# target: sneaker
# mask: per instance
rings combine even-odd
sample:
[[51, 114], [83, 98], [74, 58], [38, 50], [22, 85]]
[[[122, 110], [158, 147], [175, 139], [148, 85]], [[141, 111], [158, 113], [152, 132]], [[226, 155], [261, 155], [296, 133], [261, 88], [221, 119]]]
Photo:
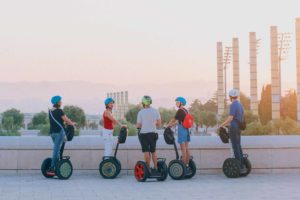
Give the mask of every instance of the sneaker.
[[46, 174], [49, 176], [55, 176], [55, 172], [53, 168], [49, 168], [51, 169], [47, 170]]

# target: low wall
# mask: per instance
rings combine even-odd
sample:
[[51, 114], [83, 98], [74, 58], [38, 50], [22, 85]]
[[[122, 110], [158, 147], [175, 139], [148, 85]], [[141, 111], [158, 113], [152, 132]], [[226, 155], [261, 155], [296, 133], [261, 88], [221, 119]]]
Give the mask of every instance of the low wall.
[[[248, 154], [253, 166], [253, 171], [257, 173], [281, 173], [300, 172], [300, 136], [244, 136], [242, 139], [243, 152]], [[39, 170], [42, 162], [45, 158], [51, 156], [52, 150], [52, 142], [50, 137], [42, 136], [28, 136], [26, 137], [0, 137], [0, 170]], [[198, 173], [207, 173], [211, 174], [220, 173], [223, 162], [230, 154], [229, 145], [221, 143], [218, 137], [208, 136], [194, 136], [190, 144], [190, 148], [198, 169]], [[73, 141], [66, 144], [65, 155], [70, 155], [75, 170], [98, 170], [98, 166], [103, 154], [104, 145], [103, 140], [100, 136], [82, 136], [75, 137]], [[118, 159], [121, 160], [123, 172], [131, 173], [137, 160], [142, 160], [143, 157], [137, 137], [128, 137], [126, 144], [121, 144], [118, 154]], [[161, 135], [157, 147], [159, 157], [163, 157], [167, 158], [167, 162], [175, 158], [175, 153], [173, 147], [165, 144]]]

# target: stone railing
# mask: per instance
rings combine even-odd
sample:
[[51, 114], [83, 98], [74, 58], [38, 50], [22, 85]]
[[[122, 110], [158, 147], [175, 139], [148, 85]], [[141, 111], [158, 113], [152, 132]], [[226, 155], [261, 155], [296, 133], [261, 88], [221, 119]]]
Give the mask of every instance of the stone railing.
[[[242, 138], [242, 145], [245, 153], [249, 154], [249, 158], [252, 163], [254, 173], [283, 173], [300, 172], [300, 136], [246, 136]], [[52, 142], [50, 137], [42, 136], [28, 136], [26, 137], [0, 137], [0, 170], [39, 170], [42, 162], [45, 158], [51, 156], [52, 150]], [[190, 144], [190, 148], [198, 169], [198, 173], [208, 173], [210, 174], [221, 173], [221, 168], [224, 160], [230, 156], [230, 152], [229, 145], [221, 143], [218, 137], [206, 136], [194, 136]], [[100, 136], [81, 136], [75, 138], [73, 141], [66, 144], [65, 154], [70, 156], [75, 170], [98, 170], [98, 166], [103, 154], [104, 142]], [[123, 172], [132, 173], [135, 163], [139, 160], [143, 160], [143, 155], [137, 137], [128, 137], [126, 143], [121, 145], [117, 157], [121, 161]], [[175, 153], [172, 145], [166, 145], [161, 135], [157, 147], [159, 157], [163, 157], [167, 158], [167, 162], [175, 158]]]

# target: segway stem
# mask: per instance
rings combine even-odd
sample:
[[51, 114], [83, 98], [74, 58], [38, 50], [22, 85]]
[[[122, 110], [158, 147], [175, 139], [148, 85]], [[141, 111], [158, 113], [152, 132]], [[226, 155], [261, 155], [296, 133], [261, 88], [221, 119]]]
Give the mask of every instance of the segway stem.
[[114, 154], [115, 159], [116, 157], [119, 146], [119, 142], [117, 142], [116, 148]]
[[65, 144], [65, 142], [63, 142], [63, 143], [60, 150], [60, 159], [64, 158], [63, 157], [63, 155]]
[[179, 155], [176, 143], [174, 140], [174, 147], [176, 155], [176, 160], [179, 160]]

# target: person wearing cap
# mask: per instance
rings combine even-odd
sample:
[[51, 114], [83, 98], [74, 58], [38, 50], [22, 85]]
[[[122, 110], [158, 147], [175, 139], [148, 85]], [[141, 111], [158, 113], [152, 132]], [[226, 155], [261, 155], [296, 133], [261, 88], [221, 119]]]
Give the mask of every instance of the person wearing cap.
[[[50, 176], [55, 176], [55, 167], [59, 158], [60, 152], [61, 147], [64, 141], [65, 135], [65, 130], [60, 127], [64, 127], [64, 123], [65, 124], [76, 126], [76, 123], [72, 121], [66, 116], [64, 112], [61, 108], [62, 104], [62, 97], [60, 96], [54, 96], [51, 98], [51, 102], [53, 106], [49, 111], [50, 131], [50, 135], [52, 139], [54, 145], [53, 148], [53, 152], [51, 165], [50, 169], [47, 170], [47, 174]], [[59, 124], [56, 123], [58, 122]]]
[[244, 118], [244, 110], [242, 105], [238, 99], [239, 95], [240, 95], [238, 90], [234, 89], [233, 89], [229, 91], [229, 96], [231, 103], [228, 118], [219, 126], [221, 127], [225, 126], [229, 126], [229, 135], [233, 150], [235, 158], [239, 160], [241, 165], [241, 173], [245, 173], [246, 171], [246, 167], [244, 166], [243, 159], [243, 153], [241, 145], [241, 131], [239, 127], [239, 123], [240, 121], [241, 123]]
[[[152, 101], [151, 97], [146, 95], [142, 97], [142, 103], [143, 109], [141, 109], [138, 113], [137, 118], [137, 122], [136, 127], [141, 130], [139, 130], [139, 134], [138, 135], [140, 143], [142, 148], [142, 152], [144, 153], [144, 158], [147, 165], [152, 175], [160, 174], [157, 170], [157, 160], [156, 145], [158, 138], [157, 128], [160, 127], [161, 123], [161, 119], [159, 111], [156, 109], [151, 107]], [[150, 167], [151, 160], [151, 156], [153, 162], [154, 168]]]
[[176, 105], [176, 106], [178, 109], [176, 113], [174, 118], [168, 123], [167, 127], [172, 127], [177, 125], [178, 131], [178, 136], [177, 141], [180, 145], [181, 150], [182, 154], [182, 161], [186, 164], [187, 168], [189, 166], [190, 156], [189, 146], [190, 138], [190, 134], [189, 129], [185, 128], [182, 124], [188, 112], [186, 108], [184, 107], [187, 103], [186, 99], [182, 97], [178, 97], [175, 99]]
[[103, 126], [102, 135], [104, 139], [105, 143], [104, 153], [104, 157], [108, 157], [112, 155], [113, 143], [113, 138], [114, 126], [118, 125], [122, 127], [126, 127], [126, 125], [123, 125], [115, 119], [112, 113], [115, 101], [111, 98], [107, 98], [104, 102], [105, 106], [105, 110], [103, 114]]

